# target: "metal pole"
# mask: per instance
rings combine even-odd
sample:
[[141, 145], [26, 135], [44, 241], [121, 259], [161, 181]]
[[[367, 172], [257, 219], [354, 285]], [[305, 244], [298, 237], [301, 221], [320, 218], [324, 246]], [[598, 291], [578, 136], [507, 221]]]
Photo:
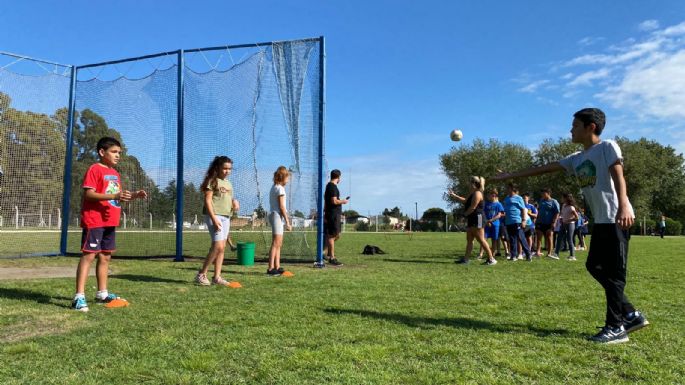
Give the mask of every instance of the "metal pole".
[[178, 57], [177, 109], [177, 188], [176, 217], [176, 252], [175, 261], [180, 262], [184, 261], [183, 252], [183, 233], [184, 185], [183, 169], [184, 163], [184, 108], [183, 104], [184, 100], [184, 51], [180, 49], [177, 53]]
[[64, 180], [62, 203], [62, 210], [60, 244], [60, 255], [66, 255], [67, 251], [67, 244], [68, 226], [70, 207], [70, 201], [72, 178], [73, 133], [75, 106], [76, 83], [78, 72], [76, 68], [72, 66], [71, 71], [71, 83], [69, 97], [68, 118], [65, 137], [66, 145], [66, 150], [63, 181]]
[[324, 240], [323, 227], [323, 214], [324, 204], [323, 200], [324, 190], [324, 163], [325, 155], [324, 144], [325, 128], [324, 124], [325, 120], [325, 42], [322, 35], [319, 40], [319, 47], [320, 51], [319, 60], [319, 132], [318, 144], [319, 146], [318, 173], [317, 216], [317, 258], [315, 263], [315, 267], [324, 267], [323, 256], [323, 244]]

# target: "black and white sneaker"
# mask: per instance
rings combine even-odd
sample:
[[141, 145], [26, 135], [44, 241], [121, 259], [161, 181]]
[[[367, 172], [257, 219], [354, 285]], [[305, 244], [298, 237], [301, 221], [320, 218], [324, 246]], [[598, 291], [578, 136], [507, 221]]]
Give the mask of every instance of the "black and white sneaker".
[[343, 266], [343, 263], [341, 262], [336, 258], [332, 257], [333, 258], [330, 258], [328, 262], [330, 265], [338, 267]]
[[616, 327], [604, 326], [600, 332], [590, 338], [590, 340], [595, 342], [607, 344], [614, 344], [628, 342], [629, 340], [628, 335], [625, 330], [623, 326]]
[[648, 325], [649, 325], [649, 321], [646, 319], [642, 313], [636, 310], [624, 317], [624, 326], [626, 333], [630, 333], [638, 330]]
[[267, 270], [267, 276], [272, 277], [278, 276], [282, 275], [282, 272], [274, 268], [275, 269], [271, 269]]

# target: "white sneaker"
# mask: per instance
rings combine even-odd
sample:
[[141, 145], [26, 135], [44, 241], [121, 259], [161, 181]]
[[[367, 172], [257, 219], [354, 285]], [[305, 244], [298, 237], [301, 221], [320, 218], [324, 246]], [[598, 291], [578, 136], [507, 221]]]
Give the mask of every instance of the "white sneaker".
[[575, 256], [569, 256], [568, 259], [570, 261], [575, 261], [577, 260]]
[[555, 260], [559, 260], [558, 254], [557, 256], [555, 253], [550, 253], [546, 256], [548, 257]]
[[209, 286], [211, 283], [205, 274], [198, 273], [195, 278], [194, 280], [196, 284], [203, 286]]

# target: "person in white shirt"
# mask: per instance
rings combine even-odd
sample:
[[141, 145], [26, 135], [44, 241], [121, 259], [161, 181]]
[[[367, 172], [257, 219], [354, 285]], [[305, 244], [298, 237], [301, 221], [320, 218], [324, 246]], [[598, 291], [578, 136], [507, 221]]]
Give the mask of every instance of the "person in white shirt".
[[629, 333], [647, 326], [649, 323], [642, 313], [635, 308], [623, 292], [626, 284], [629, 235], [628, 229], [634, 222], [635, 215], [627, 194], [626, 182], [623, 173], [623, 157], [616, 141], [599, 139], [606, 122], [605, 113], [597, 108], [585, 108], [575, 113], [571, 128], [572, 142], [582, 144], [583, 150], [575, 153], [557, 162], [512, 173], [501, 173], [491, 179], [496, 180], [535, 176], [553, 172], [563, 171], [576, 176], [594, 218], [591, 241], [586, 266], [588, 271], [604, 289], [607, 303], [605, 325], [600, 332], [590, 338], [592, 341], [609, 344], [627, 342]]

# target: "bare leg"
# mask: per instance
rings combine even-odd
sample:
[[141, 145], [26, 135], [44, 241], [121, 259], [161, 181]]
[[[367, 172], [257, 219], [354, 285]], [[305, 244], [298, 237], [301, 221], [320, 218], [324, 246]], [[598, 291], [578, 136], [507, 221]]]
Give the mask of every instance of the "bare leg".
[[272, 240], [271, 247], [269, 253], [269, 259], [268, 270], [278, 269], [280, 266], [280, 253], [283, 241], [283, 235], [278, 235], [274, 234]]
[[76, 293], [85, 293], [85, 286], [87, 279], [90, 266], [95, 257], [96, 253], [84, 253], [81, 258], [78, 265], [77, 269], [76, 280]]
[[98, 254], [98, 258], [96, 266], [96, 276], [97, 280], [98, 290], [99, 291], [107, 290], [107, 283], [108, 277], [109, 263], [111, 259], [111, 253], [107, 252], [102, 252]]
[[217, 249], [215, 250], [214, 265], [215, 268], [214, 273], [214, 278], [217, 279], [221, 277], [221, 273], [224, 259], [224, 253], [226, 242], [217, 242]]
[[200, 271], [200, 273], [206, 275], [208, 272], [209, 266], [213, 264], [219, 253], [223, 254], [226, 242], [224, 241], [217, 241], [212, 243], [211, 247]]
[[473, 247], [473, 242], [474, 238], [473, 229], [468, 227], [467, 232], [467, 242], [465, 254], [464, 259], [468, 260], [471, 256], [472, 251]]
[[484, 231], [481, 227], [481, 229], [474, 229], [474, 235], [476, 239], [480, 244], [481, 248], [485, 250], [488, 256], [488, 261], [490, 261], [494, 260], [493, 254], [484, 236]]

